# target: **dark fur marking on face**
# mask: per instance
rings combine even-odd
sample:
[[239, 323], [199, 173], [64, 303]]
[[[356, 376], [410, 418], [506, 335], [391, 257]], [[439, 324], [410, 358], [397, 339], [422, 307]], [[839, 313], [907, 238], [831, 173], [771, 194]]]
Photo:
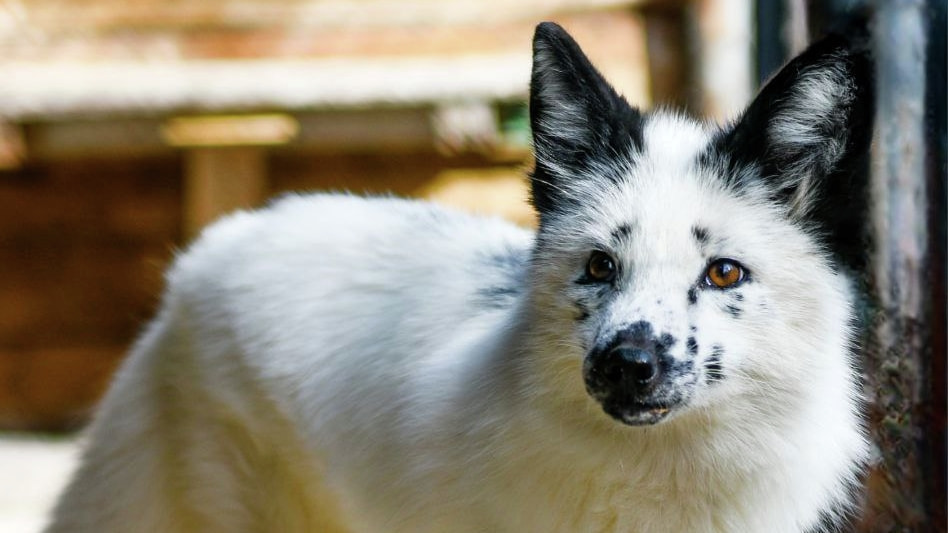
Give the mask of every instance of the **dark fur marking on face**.
[[676, 343], [676, 339], [672, 335], [668, 333], [662, 333], [657, 342], [657, 347], [660, 349], [668, 349], [672, 347]]
[[509, 307], [518, 296], [522, 293], [522, 289], [517, 286], [492, 286], [477, 289], [478, 302], [485, 307], [498, 309]]
[[581, 322], [587, 320], [590, 316], [589, 310], [584, 303], [577, 301], [575, 305], [578, 312], [577, 317], [576, 315], [575, 320]]
[[611, 237], [612, 242], [618, 244], [630, 240], [633, 229], [632, 225], [627, 223], [619, 226], [612, 232]]
[[733, 296], [735, 299], [736, 300], [740, 302], [744, 301], [744, 295], [740, 293], [734, 293]]
[[479, 288], [476, 292], [476, 303], [484, 307], [497, 309], [510, 307], [516, 299], [522, 295], [524, 286], [523, 279], [525, 275], [528, 253], [524, 250], [508, 248], [500, 252], [487, 254], [481, 258], [487, 268], [501, 273], [503, 279], [498, 283]]
[[691, 336], [687, 340], [686, 344], [687, 348], [687, 353], [691, 356], [695, 356], [698, 351], [698, 345], [695, 337]]
[[499, 253], [486, 254], [485, 259], [489, 266], [502, 270], [507, 273], [519, 276], [519, 280], [523, 277], [528, 259], [528, 252], [520, 249], [509, 248]]
[[706, 372], [706, 379], [709, 384], [721, 381], [723, 380], [725, 376], [723, 372], [722, 360], [723, 354], [723, 348], [719, 345], [713, 345], [711, 353], [705, 362], [704, 365]]
[[709, 239], [708, 231], [705, 227], [695, 226], [692, 229], [692, 234], [695, 239], [699, 245], [706, 245]]
[[725, 310], [728, 314], [734, 318], [739, 318], [743, 313], [743, 309], [733, 305], [729, 304], [725, 306]]
[[688, 290], [688, 291], [687, 295], [689, 303], [689, 304], [693, 305], [697, 303], [697, 293], [696, 289], [693, 287]]

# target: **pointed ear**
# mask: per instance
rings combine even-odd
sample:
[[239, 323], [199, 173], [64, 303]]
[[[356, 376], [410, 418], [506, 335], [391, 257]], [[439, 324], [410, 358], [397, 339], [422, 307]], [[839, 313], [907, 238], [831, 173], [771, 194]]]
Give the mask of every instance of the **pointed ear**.
[[[874, 103], [873, 65], [869, 53], [869, 39], [864, 33], [857, 31], [854, 36], [832, 35], [817, 42], [791, 61], [770, 80], [734, 126], [725, 132], [712, 147], [712, 153], [728, 162], [728, 176], [741, 184], [748, 179], [765, 185], [775, 199], [786, 205], [792, 219], [811, 216], [828, 194], [853, 192], [852, 179], [861, 180], [854, 172], [864, 173], [864, 164], [870, 144]], [[754, 167], [759, 172], [747, 172]]]
[[543, 215], [566, 208], [578, 199], [573, 193], [580, 181], [592, 178], [592, 170], [603, 166], [610, 158], [627, 153], [641, 145], [642, 119], [640, 113], [629, 105], [604, 79], [565, 30], [554, 23], [544, 21], [536, 29], [533, 44], [534, 55], [530, 97], [530, 116], [536, 165], [531, 177], [533, 203], [543, 219]]

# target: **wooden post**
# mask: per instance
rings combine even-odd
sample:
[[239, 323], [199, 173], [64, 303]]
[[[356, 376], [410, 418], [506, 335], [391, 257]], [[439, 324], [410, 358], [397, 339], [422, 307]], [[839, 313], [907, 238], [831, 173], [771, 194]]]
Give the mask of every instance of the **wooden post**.
[[681, 7], [672, 3], [655, 2], [646, 5], [642, 8], [645, 27], [650, 92], [653, 106], [663, 105], [676, 108], [685, 107], [691, 111], [700, 112], [696, 107], [701, 96], [700, 91], [695, 90], [695, 84], [691, 83], [691, 78], [697, 71], [687, 46], [690, 39], [686, 29], [685, 12]]
[[257, 206], [265, 197], [267, 190], [266, 155], [262, 147], [251, 146], [247, 147], [205, 147], [188, 149], [185, 154], [184, 221], [185, 237], [189, 239], [197, 235], [200, 229], [224, 214], [239, 209]]
[[295, 118], [281, 114], [263, 114], [259, 115], [205, 116], [172, 118], [165, 123], [160, 133], [169, 145], [185, 148], [184, 230], [186, 239], [193, 238], [203, 227], [217, 218], [233, 210], [257, 206], [265, 197], [268, 191], [265, 147], [284, 144], [295, 138], [299, 131], [299, 125]]
[[26, 158], [26, 145], [21, 128], [18, 126], [0, 119], [0, 170], [11, 170], [19, 168]]

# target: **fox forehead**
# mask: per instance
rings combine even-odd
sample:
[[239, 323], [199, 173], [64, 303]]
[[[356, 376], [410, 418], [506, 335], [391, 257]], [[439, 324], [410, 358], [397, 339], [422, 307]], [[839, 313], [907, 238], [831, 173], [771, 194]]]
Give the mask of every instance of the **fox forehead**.
[[[575, 224], [578, 218], [572, 218], [561, 229], [578, 237], [585, 247], [599, 247], [614, 254], [628, 268], [635, 269], [638, 280], [660, 274], [665, 279], [696, 278], [709, 261], [721, 257], [737, 259], [749, 267], [765, 266], [787, 255], [810, 254], [814, 249], [811, 240], [759, 191], [738, 185], [721, 173], [725, 167], [706, 163], [701, 157], [713, 131], [706, 126], [680, 117], [666, 115], [649, 123], [641, 148], [624, 167], [622, 179], [615, 181], [587, 180], [586, 186], [597, 189], [578, 215], [585, 223]], [[581, 243], [571, 239], [563, 243], [574, 248]], [[773, 242], [781, 242], [781, 250], [773, 250]]]
[[649, 116], [644, 128], [643, 141], [639, 147], [630, 147], [630, 153], [620, 155], [603, 164], [613, 168], [599, 169], [601, 173], [618, 179], [589, 179], [584, 182], [588, 201], [583, 204], [595, 222], [586, 227], [596, 233], [595, 240], [607, 245], [625, 233], [670, 244], [682, 237], [690, 239], [695, 229], [713, 225], [716, 212], [733, 212], [739, 202], [738, 196], [727, 184], [727, 180], [711, 166], [702, 164], [701, 157], [715, 132], [712, 127], [675, 114], [659, 112]]
[[688, 168], [708, 146], [716, 129], [708, 123], [700, 122], [680, 114], [663, 110], [658, 110], [647, 115], [643, 129], [642, 144], [642, 156], [656, 166], [670, 170]]

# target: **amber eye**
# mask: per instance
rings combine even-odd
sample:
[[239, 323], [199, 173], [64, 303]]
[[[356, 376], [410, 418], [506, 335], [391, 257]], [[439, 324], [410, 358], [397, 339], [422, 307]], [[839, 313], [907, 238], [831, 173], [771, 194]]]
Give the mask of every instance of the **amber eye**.
[[598, 251], [593, 251], [589, 258], [586, 269], [587, 276], [594, 281], [603, 282], [611, 281], [615, 277], [616, 267], [612, 258], [604, 252]]
[[724, 289], [732, 287], [745, 280], [745, 272], [743, 267], [736, 261], [729, 259], [718, 259], [710, 264], [706, 272], [706, 283], [710, 286]]

